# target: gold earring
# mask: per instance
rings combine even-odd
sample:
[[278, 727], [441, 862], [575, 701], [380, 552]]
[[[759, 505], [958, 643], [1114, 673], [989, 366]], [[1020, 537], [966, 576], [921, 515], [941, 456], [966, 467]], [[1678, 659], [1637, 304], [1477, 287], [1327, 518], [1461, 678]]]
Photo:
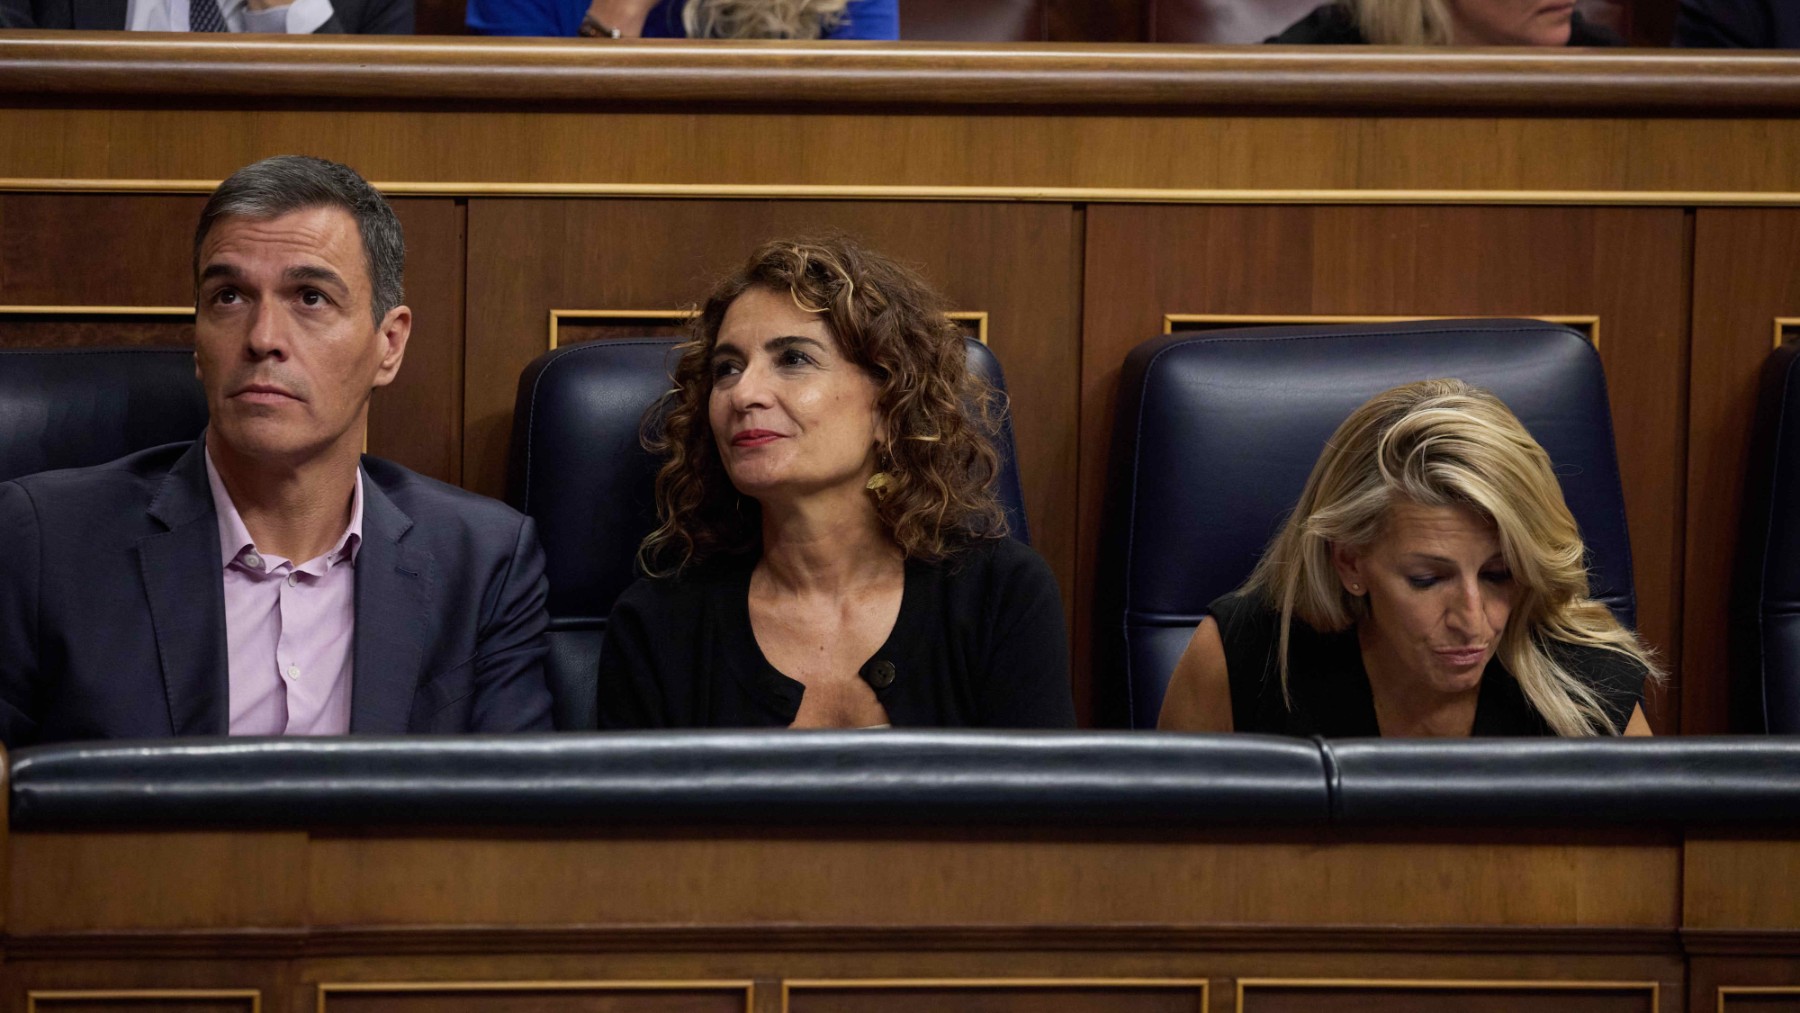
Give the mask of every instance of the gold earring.
[[894, 483], [894, 479], [888, 470], [892, 465], [891, 455], [883, 448], [878, 451], [878, 469], [866, 482], [865, 489], [879, 502], [887, 495]]

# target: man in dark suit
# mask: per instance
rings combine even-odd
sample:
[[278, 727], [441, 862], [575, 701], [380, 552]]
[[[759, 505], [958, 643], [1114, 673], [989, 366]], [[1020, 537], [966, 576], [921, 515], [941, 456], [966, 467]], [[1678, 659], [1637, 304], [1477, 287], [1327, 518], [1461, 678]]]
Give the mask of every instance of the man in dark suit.
[[541, 666], [547, 649], [543, 559], [532, 522], [501, 504], [362, 455], [370, 395], [397, 375], [410, 334], [411, 310], [400, 303], [404, 249], [398, 221], [380, 194], [344, 165], [288, 155], [247, 166], [220, 186], [204, 209], [195, 242], [196, 370], [207, 395], [211, 423], [201, 440], [144, 451], [98, 467], [43, 473], [0, 485], [0, 739], [9, 747], [56, 740], [184, 735], [463, 732], [549, 729], [551, 703]]
[[0, 27], [20, 29], [58, 29], [274, 33], [279, 34], [411, 34], [414, 29], [414, 0], [145, 0], [0, 0]]

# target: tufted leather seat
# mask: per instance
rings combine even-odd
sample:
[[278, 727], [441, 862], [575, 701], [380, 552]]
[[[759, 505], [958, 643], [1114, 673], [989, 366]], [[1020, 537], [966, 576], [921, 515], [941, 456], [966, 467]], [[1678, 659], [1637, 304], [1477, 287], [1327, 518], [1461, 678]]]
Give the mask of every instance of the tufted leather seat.
[[1328, 435], [1358, 406], [1381, 390], [1426, 377], [1457, 377], [1489, 389], [1506, 402], [1549, 453], [1589, 550], [1591, 591], [1629, 625], [1635, 621], [1631, 560], [1605, 386], [1598, 355], [1579, 333], [1564, 327], [1526, 319], [1315, 327], [1271, 327], [1166, 336], [1135, 347], [1122, 368], [1096, 597], [1095, 653], [1100, 722], [1153, 728], [1171, 671], [1209, 603], [1243, 582], [1297, 499]]
[[[652, 489], [657, 461], [640, 446], [639, 435], [644, 412], [670, 385], [676, 339], [647, 338], [597, 341], [555, 350], [536, 359], [521, 376], [515, 410], [507, 501], [536, 520], [547, 559], [550, 622], [548, 674], [555, 703], [555, 725], [561, 729], [594, 728], [596, 706], [594, 680], [606, 619], [616, 598], [637, 576], [635, 558], [640, 541], [656, 526]], [[998, 493], [1015, 537], [1029, 540], [1008, 418], [998, 441], [1004, 462]], [[983, 344], [968, 340], [969, 365], [1004, 393], [1004, 378], [997, 361]]]
[[195, 376], [193, 353], [187, 349], [139, 348], [0, 348], [0, 482], [41, 471], [96, 465], [154, 446], [197, 438], [207, 423], [205, 396]]
[[1788, 343], [1773, 351], [1762, 370], [1753, 444], [1748, 468], [1731, 613], [1733, 725], [1736, 730], [1790, 734], [1800, 733], [1800, 528], [1794, 521], [1800, 514], [1800, 344]]

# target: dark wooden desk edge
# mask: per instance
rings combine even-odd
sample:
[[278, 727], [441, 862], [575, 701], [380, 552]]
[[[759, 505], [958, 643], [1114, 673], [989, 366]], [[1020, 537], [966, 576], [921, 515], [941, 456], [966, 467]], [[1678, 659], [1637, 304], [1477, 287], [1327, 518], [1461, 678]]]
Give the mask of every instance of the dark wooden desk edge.
[[1773, 115], [1800, 112], [1800, 58], [1770, 53], [1729, 54], [1644, 50], [1545, 53], [1525, 50], [1431, 51], [1378, 48], [1216, 47], [1101, 44], [812, 43], [710, 43], [681, 40], [490, 39], [443, 37], [271, 37], [216, 39], [134, 33], [16, 31], [0, 34], [0, 92], [11, 106], [40, 100], [160, 97], [221, 100], [360, 99], [377, 104], [443, 100], [571, 104], [616, 112], [621, 102], [841, 108], [847, 105], [1053, 109], [1058, 112], [1137, 106], [1165, 111], [1235, 109], [1302, 114], [1359, 109], [1411, 110], [1428, 116], [1480, 112], [1552, 115], [1607, 113], [1659, 116]]

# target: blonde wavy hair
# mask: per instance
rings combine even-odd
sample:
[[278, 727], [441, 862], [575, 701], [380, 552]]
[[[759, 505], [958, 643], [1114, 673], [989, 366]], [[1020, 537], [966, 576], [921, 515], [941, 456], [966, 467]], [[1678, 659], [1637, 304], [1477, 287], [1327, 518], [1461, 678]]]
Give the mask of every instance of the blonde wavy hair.
[[648, 411], [643, 430], [644, 447], [665, 457], [654, 483], [660, 525], [643, 541], [637, 559], [647, 574], [670, 575], [716, 554], [748, 551], [760, 544], [761, 514], [756, 500], [740, 496], [727, 475], [711, 429], [708, 410], [713, 386], [711, 359], [727, 310], [738, 297], [755, 287], [787, 294], [801, 310], [820, 315], [846, 357], [874, 378], [887, 443], [876, 450], [889, 484], [871, 500], [883, 526], [908, 558], [939, 560], [978, 539], [1003, 537], [1008, 529], [995, 489], [1000, 460], [993, 442], [1005, 406], [991, 386], [968, 370], [964, 338], [940, 298], [912, 271], [841, 236], [772, 242], [758, 249], [741, 269], [718, 283], [691, 325], [691, 339], [680, 346], [671, 389]]
[[1489, 392], [1450, 378], [1406, 384], [1378, 395], [1353, 412], [1329, 439], [1293, 512], [1240, 592], [1259, 597], [1280, 613], [1279, 657], [1282, 688], [1289, 705], [1287, 664], [1291, 624], [1295, 618], [1322, 632], [1345, 631], [1367, 616], [1367, 602], [1344, 589], [1331, 561], [1334, 543], [1365, 547], [1379, 538], [1395, 503], [1470, 507], [1492, 523], [1517, 591], [1515, 601], [1496, 653], [1534, 708], [1558, 736], [1617, 734], [1595, 693], [1549, 649], [1558, 643], [1603, 648], [1636, 660], [1656, 679], [1662, 677], [1648, 649], [1589, 593], [1584, 546], [1545, 452], [1503, 402]]
[[815, 40], [844, 20], [848, 0], [689, 0], [683, 7], [682, 19], [689, 38]]
[[1453, 34], [1451, 17], [1445, 0], [1340, 0], [1370, 44], [1397, 46], [1446, 46], [1452, 43]]

